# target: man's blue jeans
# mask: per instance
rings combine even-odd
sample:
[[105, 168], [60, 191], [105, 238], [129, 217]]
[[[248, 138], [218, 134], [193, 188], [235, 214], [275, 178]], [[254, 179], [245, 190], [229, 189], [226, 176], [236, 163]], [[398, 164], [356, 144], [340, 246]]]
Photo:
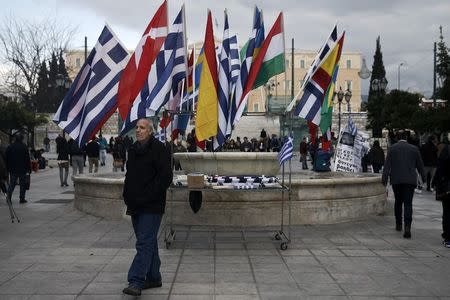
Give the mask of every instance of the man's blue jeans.
[[25, 180], [26, 175], [25, 173], [23, 174], [16, 174], [10, 173], [10, 181], [8, 191], [8, 195], [11, 200], [12, 198], [12, 194], [15, 188], [15, 185], [17, 181], [17, 179], [19, 180], [20, 190], [20, 194], [19, 199], [21, 200], [25, 200], [26, 184], [26, 178]]
[[162, 214], [157, 214], [143, 213], [141, 214], [132, 215], [132, 222], [136, 238], [136, 250], [137, 252], [131, 265], [128, 274], [128, 280], [129, 284], [142, 289], [144, 285], [145, 280], [152, 281], [161, 281], [160, 267], [161, 263], [159, 256], [158, 249], [157, 237], [162, 217]]

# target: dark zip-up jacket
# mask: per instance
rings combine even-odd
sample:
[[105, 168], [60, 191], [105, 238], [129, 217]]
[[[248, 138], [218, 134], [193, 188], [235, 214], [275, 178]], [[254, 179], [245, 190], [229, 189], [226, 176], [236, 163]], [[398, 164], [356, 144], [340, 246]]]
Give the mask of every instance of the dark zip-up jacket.
[[166, 191], [172, 182], [173, 176], [170, 160], [170, 153], [164, 145], [152, 136], [143, 146], [138, 141], [130, 146], [128, 153], [127, 169], [124, 186], [123, 195], [124, 200], [130, 214], [151, 213], [163, 214], [165, 210], [166, 196]]

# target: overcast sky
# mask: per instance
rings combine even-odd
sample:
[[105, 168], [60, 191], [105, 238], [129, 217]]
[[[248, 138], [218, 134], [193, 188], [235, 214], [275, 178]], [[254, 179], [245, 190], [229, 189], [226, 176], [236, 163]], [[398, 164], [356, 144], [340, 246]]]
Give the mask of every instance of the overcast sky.
[[[439, 39], [439, 26], [443, 25], [445, 42], [450, 46], [450, 0], [444, 0], [322, 0], [309, 1], [293, 0], [261, 1], [229, 0], [225, 1], [203, 0], [186, 0], [187, 31], [189, 42], [203, 40], [207, 8], [210, 8], [219, 26], [215, 31], [216, 36], [221, 37], [223, 24], [223, 9], [228, 8], [231, 31], [237, 33], [241, 44], [250, 36], [254, 4], [263, 9], [265, 26], [268, 33], [279, 11], [283, 11], [285, 16], [286, 45], [291, 45], [291, 38], [295, 38], [295, 49], [318, 50], [326, 38], [334, 24], [338, 22], [339, 30], [346, 30], [344, 51], [358, 51], [366, 58], [368, 67], [372, 67], [376, 36], [380, 35], [384, 63], [390, 88], [397, 88], [398, 67], [401, 62], [406, 63], [401, 68], [401, 89], [423, 92], [427, 97], [431, 95], [433, 83], [433, 43]], [[1, 0], [2, 14], [33, 20], [38, 20], [44, 17], [54, 17], [64, 24], [70, 23], [78, 26], [78, 32], [72, 43], [72, 48], [83, 48], [84, 36], [88, 37], [89, 48], [93, 46], [106, 22], [110, 25], [125, 45], [133, 50], [148, 23], [162, 0], [129, 0], [125, 1], [107, 0], [22, 0], [9, 1]], [[183, 1], [169, 0], [169, 17], [171, 23], [179, 10]], [[363, 94], [367, 94], [367, 80], [363, 87]]]

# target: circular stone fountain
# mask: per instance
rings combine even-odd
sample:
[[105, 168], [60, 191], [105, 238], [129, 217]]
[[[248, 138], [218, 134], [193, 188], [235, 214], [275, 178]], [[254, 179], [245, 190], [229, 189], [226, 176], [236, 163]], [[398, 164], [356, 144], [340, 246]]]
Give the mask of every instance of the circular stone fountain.
[[[364, 219], [369, 215], [384, 213], [386, 202], [386, 190], [379, 175], [364, 173], [357, 174], [336, 172], [318, 173], [310, 171], [301, 171], [292, 173], [291, 188], [291, 224], [325, 224]], [[283, 204], [284, 224], [288, 219], [288, 191], [259, 190], [228, 191], [224, 190], [204, 191], [202, 207], [198, 213], [194, 214], [189, 205], [188, 190], [174, 189], [172, 194], [168, 191], [166, 209], [168, 213], [173, 207], [172, 224], [195, 225], [247, 226], [266, 226], [279, 225], [281, 221], [281, 213]], [[217, 153], [177, 153], [174, 158], [179, 159], [185, 173], [198, 172], [206, 174], [235, 175], [275, 175], [280, 172], [275, 153], [266, 153], [221, 152]], [[124, 217], [125, 208], [122, 198], [123, 174], [119, 173], [84, 175], [74, 177], [75, 189], [75, 207], [82, 211], [96, 216], [114, 219]], [[288, 185], [288, 176], [286, 175], [284, 184]]]

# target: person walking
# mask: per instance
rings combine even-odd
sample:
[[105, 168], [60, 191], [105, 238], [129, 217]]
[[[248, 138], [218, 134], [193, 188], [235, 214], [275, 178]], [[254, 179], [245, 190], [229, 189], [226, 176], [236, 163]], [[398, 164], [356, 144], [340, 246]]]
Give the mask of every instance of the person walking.
[[308, 169], [307, 163], [308, 145], [307, 147], [306, 137], [303, 137], [302, 141], [300, 143], [299, 148], [300, 156], [300, 160], [302, 163], [302, 169], [304, 170]]
[[427, 141], [420, 149], [421, 154], [422, 158], [424, 164], [425, 176], [426, 181], [422, 181], [424, 183], [426, 182], [426, 190], [431, 192], [431, 182], [433, 178], [436, 168], [438, 155], [437, 157], [437, 148], [436, 146], [437, 140], [435, 136], [432, 135], [428, 137]]
[[126, 158], [126, 150], [124, 146], [123, 147], [122, 139], [119, 135], [115, 140], [112, 152], [113, 160], [113, 172], [117, 172], [119, 168], [120, 168], [123, 173], [124, 170], [124, 166]]
[[128, 286], [122, 291], [125, 295], [140, 296], [142, 289], [162, 287], [160, 268], [161, 262], [159, 257], [157, 236], [163, 214], [165, 210], [166, 196], [166, 191], [172, 181], [173, 176], [168, 149], [152, 135], [153, 124], [150, 120], [140, 119], [136, 126], [136, 142], [129, 149], [123, 193], [123, 197], [127, 208], [127, 214], [131, 216], [133, 228], [136, 236], [136, 253], [128, 273]]
[[372, 165], [373, 171], [375, 173], [379, 173], [384, 164], [385, 159], [385, 155], [383, 150], [380, 146], [379, 140], [375, 140], [373, 144], [373, 145], [369, 151], [368, 156], [368, 163]]
[[5, 155], [6, 159], [6, 165], [8, 173], [10, 178], [8, 190], [8, 197], [11, 201], [13, 191], [14, 191], [17, 180], [19, 180], [20, 190], [20, 196], [19, 194], [20, 203], [27, 203], [27, 200], [25, 198], [26, 188], [26, 180], [27, 174], [31, 174], [31, 162], [29, 152], [27, 146], [23, 142], [23, 135], [19, 134], [15, 136], [15, 142], [7, 147]]
[[423, 162], [418, 147], [417, 147], [406, 142], [406, 132], [399, 132], [399, 141], [390, 148], [387, 155], [382, 176], [382, 182], [384, 186], [386, 186], [389, 178], [394, 192], [395, 202], [394, 206], [397, 231], [402, 231], [402, 211], [404, 206], [404, 215], [403, 219], [404, 223], [404, 238], [411, 238], [412, 208], [412, 202], [415, 188], [417, 181], [416, 169], [424, 180], [425, 176]]
[[67, 180], [69, 171], [69, 147], [67, 142], [66, 139], [61, 137], [62, 138], [58, 140], [57, 144], [57, 154], [58, 154], [57, 158], [59, 170], [59, 174], [60, 182], [61, 187], [66, 186], [68, 186]]
[[101, 166], [105, 166], [106, 165], [106, 161], [108, 144], [107, 140], [100, 134], [98, 140], [100, 152], [100, 164]]
[[98, 171], [99, 160], [100, 146], [98, 142], [97, 143], [97, 138], [94, 136], [91, 140], [86, 146], [86, 153], [88, 157], [89, 171], [91, 174], [93, 170], [96, 174]]
[[442, 225], [443, 231], [442, 235], [443, 241], [445, 247], [450, 248], [450, 145], [441, 143], [438, 147], [438, 155], [437, 166], [436, 171], [433, 178], [432, 184], [436, 189], [436, 200], [442, 201], [442, 207], [443, 211], [442, 218]]
[[78, 174], [83, 174], [84, 170], [84, 162], [85, 160], [84, 156], [85, 154], [83, 149], [79, 147], [78, 142], [76, 141], [71, 138], [68, 142], [69, 146], [69, 153], [71, 157], [71, 162], [73, 174], [74, 177]]

